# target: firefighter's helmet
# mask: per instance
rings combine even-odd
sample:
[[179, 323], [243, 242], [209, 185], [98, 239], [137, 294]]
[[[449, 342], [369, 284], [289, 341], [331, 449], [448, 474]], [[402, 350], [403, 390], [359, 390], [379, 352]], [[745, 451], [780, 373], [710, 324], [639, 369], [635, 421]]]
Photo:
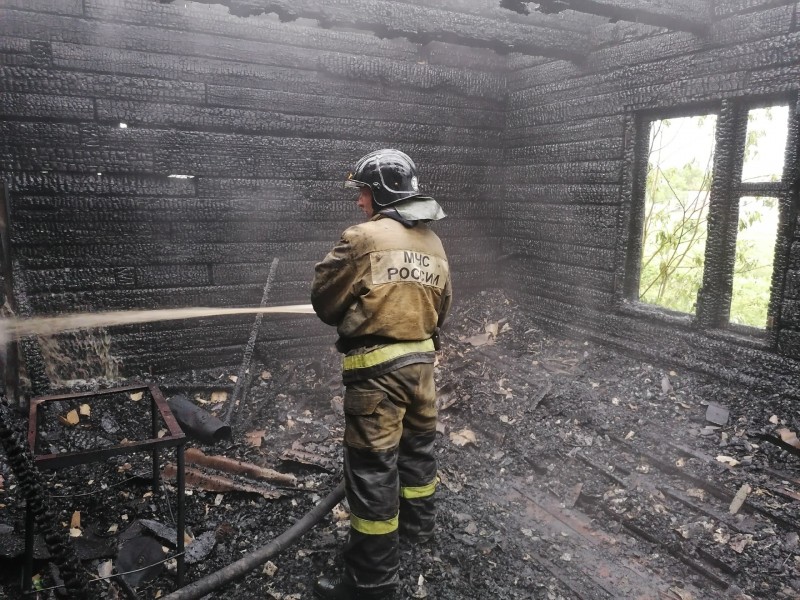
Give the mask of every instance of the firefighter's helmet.
[[367, 187], [372, 191], [373, 201], [379, 208], [387, 207], [402, 201], [420, 196], [416, 166], [413, 160], [406, 154], [396, 149], [383, 149], [369, 153], [360, 159], [349, 174], [345, 186], [349, 188], [360, 188]]

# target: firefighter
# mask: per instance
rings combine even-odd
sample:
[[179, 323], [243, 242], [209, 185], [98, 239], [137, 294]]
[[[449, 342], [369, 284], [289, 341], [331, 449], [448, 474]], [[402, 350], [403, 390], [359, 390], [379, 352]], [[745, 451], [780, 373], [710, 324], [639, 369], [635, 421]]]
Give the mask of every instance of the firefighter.
[[340, 600], [393, 598], [398, 585], [399, 539], [401, 535], [412, 543], [423, 543], [433, 536], [435, 516], [434, 495], [437, 482], [437, 464], [434, 452], [437, 419], [433, 373], [437, 334], [451, 306], [451, 282], [448, 261], [440, 240], [427, 224], [446, 216], [435, 199], [420, 194], [415, 163], [405, 154], [395, 149], [383, 149], [360, 158], [344, 185], [358, 191], [357, 203], [366, 215], [367, 221], [346, 229], [332, 251], [316, 266], [310, 301], [322, 322], [338, 327], [337, 349], [343, 353], [343, 381], [345, 388], [344, 478], [351, 515], [348, 540], [343, 551], [344, 573], [317, 580], [313, 588], [317, 598]]

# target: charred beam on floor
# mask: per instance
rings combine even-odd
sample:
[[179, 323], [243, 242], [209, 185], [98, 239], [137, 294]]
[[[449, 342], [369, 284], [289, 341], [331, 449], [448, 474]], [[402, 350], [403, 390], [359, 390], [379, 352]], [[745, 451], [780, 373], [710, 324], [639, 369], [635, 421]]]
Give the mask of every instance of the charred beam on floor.
[[630, 520], [616, 513], [608, 507], [599, 504], [595, 506], [605, 515], [612, 520], [618, 523], [624, 528], [637, 537], [646, 541], [661, 549], [693, 570], [704, 577], [720, 589], [724, 590], [729, 588], [732, 582], [726, 580], [686, 554], [684, 552], [678, 544], [665, 542], [661, 537], [656, 536], [646, 531]]
[[[596, 0], [539, 0], [537, 10], [546, 14], [554, 14], [567, 10], [609, 18], [612, 22], [619, 21], [626, 21], [667, 28], [673, 30], [690, 32], [697, 35], [703, 35], [707, 33], [711, 23], [708, 18], [697, 18], [682, 16], [674, 12], [652, 8], [642, 8], [641, 3], [631, 6], [629, 2], [603, 2]], [[502, 0], [501, 6], [510, 10], [523, 14], [530, 14], [530, 9], [526, 6], [531, 3], [517, 0]]]
[[[513, 52], [526, 55], [583, 62], [590, 49], [587, 36], [580, 33], [541, 26], [495, 20], [477, 15], [395, 2], [371, 2], [367, 0], [328, 0], [321, 2], [317, 0], [195, 0], [204, 4], [221, 4], [228, 7], [231, 14], [244, 17], [273, 13], [283, 22], [290, 22], [302, 18], [316, 20], [321, 28], [344, 28], [370, 32], [381, 38], [405, 38], [414, 43], [444, 42], [470, 47], [490, 49], [501, 54]], [[174, 0], [156, 0], [170, 5]]]
[[793, 455], [800, 457], [800, 448], [784, 441], [782, 439], [769, 434], [757, 434], [756, 437], [761, 440], [772, 444]]
[[[679, 477], [691, 482], [697, 487], [703, 489], [718, 499], [728, 504], [733, 501], [734, 494], [713, 484], [705, 479], [687, 473], [647, 451], [637, 448], [623, 439], [613, 434], [607, 434], [610, 440], [632, 453], [642, 457], [662, 471]], [[800, 525], [759, 505], [748, 501], [743, 506], [743, 510], [758, 513], [789, 530], [800, 531]]]
[[599, 473], [619, 486], [626, 489], [628, 486], [624, 479], [618, 477], [587, 457], [580, 453], [576, 453], [576, 458], [594, 469]]
[[716, 520], [741, 534], [745, 534], [749, 532], [742, 528], [730, 514], [721, 513], [710, 507], [699, 504], [680, 491], [665, 485], [660, 485], [656, 488], [667, 497], [682, 504], [699, 513]]

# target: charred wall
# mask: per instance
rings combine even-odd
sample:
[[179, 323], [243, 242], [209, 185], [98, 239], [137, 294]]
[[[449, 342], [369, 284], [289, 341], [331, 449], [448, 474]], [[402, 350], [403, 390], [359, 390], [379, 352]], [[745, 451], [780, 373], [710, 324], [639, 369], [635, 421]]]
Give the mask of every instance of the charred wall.
[[[343, 229], [361, 218], [340, 183], [350, 164], [369, 150], [387, 146], [401, 147], [419, 162], [423, 190], [437, 197], [451, 216], [436, 227], [448, 246], [457, 291], [493, 284], [502, 217], [491, 202], [500, 195], [505, 83], [505, 59], [487, 50], [457, 48], [435, 42], [422, 47], [405, 39], [383, 40], [370, 33], [327, 30], [312, 22], [283, 23], [268, 16], [237, 17], [221, 6], [188, 2], [164, 4], [149, 0], [0, 0], [0, 176], [10, 184], [11, 238], [26, 309], [32, 314], [166, 307], [259, 305], [273, 260], [278, 259], [268, 303], [306, 303], [314, 265], [334, 243]], [[104, 344], [125, 373], [239, 364], [253, 319], [225, 319], [165, 323], [110, 331]], [[310, 317], [265, 319], [258, 342], [262, 352], [309, 353], [309, 347], [332, 342], [332, 332]]]
[[[635, 170], [637, 119], [640, 113], [704, 105], [718, 107], [737, 98], [787, 98], [793, 111], [796, 107], [800, 68], [797, 2], [776, 1], [715, 2], [715, 23], [704, 36], [631, 25], [606, 26], [605, 35], [617, 41], [590, 54], [585, 64], [515, 58], [510, 61], [506, 159], [509, 185], [506, 193], [504, 251], [514, 256], [508, 267], [508, 278], [523, 304], [544, 323], [667, 360], [672, 364], [692, 366], [755, 383], [766, 375], [790, 387], [798, 385], [800, 318], [797, 283], [800, 266], [800, 229], [797, 225], [797, 187], [787, 200], [776, 262], [781, 267], [772, 285], [778, 287], [777, 320], [766, 337], [736, 335], [724, 329], [699, 327], [692, 319], [672, 316], [627, 302], [624, 294], [627, 256], [638, 249], [628, 247]], [[796, 131], [791, 131], [790, 138], [796, 178]]]

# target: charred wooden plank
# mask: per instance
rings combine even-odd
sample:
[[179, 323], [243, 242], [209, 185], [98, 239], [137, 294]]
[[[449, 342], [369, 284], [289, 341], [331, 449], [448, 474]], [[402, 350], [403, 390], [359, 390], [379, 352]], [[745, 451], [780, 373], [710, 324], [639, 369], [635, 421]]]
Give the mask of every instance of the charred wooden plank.
[[795, 300], [800, 299], [800, 271], [796, 270], [788, 270], [786, 273], [785, 288], [784, 297]]
[[574, 305], [599, 308], [609, 306], [612, 299], [611, 293], [580, 285], [574, 285], [560, 281], [549, 280], [532, 276], [527, 276], [517, 280], [535, 290], [540, 296], [557, 300], [567, 300]]
[[[217, 31], [207, 32], [197, 28], [198, 20], [184, 17], [181, 28], [168, 28], [165, 23], [152, 23], [153, 16], [149, 15], [146, 20], [149, 24], [117, 22], [119, 17], [104, 21], [101, 30], [93, 20], [0, 9], [0, 19], [17, 38], [41, 41], [47, 43], [56, 42], [77, 46], [94, 46], [99, 44], [106, 48], [153, 52], [175, 56], [196, 57], [300, 69], [313, 69], [318, 59], [318, 52], [309, 52], [309, 46], [317, 50], [376, 56], [385, 59], [396, 60], [405, 54], [406, 62], [416, 64], [421, 57], [415, 47], [404, 49], [395, 44], [384, 43], [370, 53], [372, 38], [340, 32], [336, 38], [328, 35], [319, 40], [319, 29], [268, 23], [257, 40], [246, 36], [248, 27], [235, 17], [222, 35]], [[480, 72], [464, 64], [465, 70]], [[239, 21], [239, 30], [234, 28], [235, 21]], [[271, 28], [273, 35], [266, 35]], [[481, 72], [490, 74], [488, 69]]]
[[92, 120], [94, 116], [94, 104], [92, 99], [84, 98], [42, 95], [36, 94], [5, 93], [0, 93], [0, 116], [17, 119], [24, 118], [48, 118], [64, 120]]
[[645, 4], [631, 0], [543, 0], [538, 3], [538, 10], [544, 12], [560, 12], [564, 10], [570, 10], [609, 18], [613, 20], [622, 20], [643, 23], [659, 27], [692, 32], [697, 35], [705, 35], [710, 25], [710, 16], [702, 3], [683, 3], [667, 0], [658, 4], [651, 3]]
[[32, 64], [32, 60], [30, 54], [30, 42], [28, 39], [17, 37], [3, 36], [0, 40], [0, 53], [6, 56], [5, 60], [11, 59], [12, 55]]
[[89, 288], [96, 289], [114, 289], [122, 287], [131, 287], [133, 283], [133, 270], [129, 268], [90, 268], [92, 269], [48, 270], [27, 270], [25, 275], [30, 293], [72, 291], [76, 291]]
[[38, 313], [54, 312], [58, 313], [109, 310], [145, 309], [198, 306], [205, 307], [241, 306], [258, 305], [260, 298], [260, 288], [264, 285], [252, 284], [253, 285], [187, 287], [163, 289], [103, 290], [93, 291], [69, 292], [31, 296], [31, 304]]
[[4, 7], [21, 9], [45, 13], [50, 13], [64, 15], [82, 15], [84, 11], [84, 5], [83, 0], [4, 0]]
[[[329, 179], [336, 176], [344, 177], [344, 171], [331, 171], [325, 179], [311, 180], [271, 179], [264, 178], [200, 177], [196, 179], [198, 197], [207, 199], [216, 198], [259, 199], [267, 196], [279, 201], [294, 201], [301, 199], [314, 203], [324, 203], [323, 208], [328, 208], [333, 211], [351, 212], [353, 205], [352, 200], [343, 201], [342, 179]], [[471, 212], [482, 209], [487, 211], [487, 216], [495, 213], [490, 205], [479, 203], [480, 199], [496, 199], [501, 192], [501, 185], [488, 180], [467, 182], [454, 177], [441, 181], [435, 178], [432, 172], [433, 164], [420, 164], [420, 188], [424, 193], [432, 195], [438, 198], [451, 197], [461, 205], [466, 203]]]
[[[270, 106], [270, 110], [256, 110], [220, 107], [207, 107], [178, 104], [149, 103], [114, 100], [96, 100], [97, 120], [107, 124], [123, 122], [129, 126], [140, 127], [170, 128], [227, 133], [257, 133], [262, 135], [346, 139], [383, 141], [387, 137], [399, 143], [438, 143], [444, 140], [453, 145], [500, 147], [501, 139], [499, 128], [475, 128], [443, 126], [431, 122], [421, 123], [413, 118], [418, 107], [409, 105], [406, 113], [396, 103], [393, 111], [371, 114], [362, 109], [362, 102], [354, 101], [348, 104], [350, 117], [337, 116], [329, 117], [322, 112], [315, 115], [299, 115], [286, 108], [290, 112], [283, 112], [280, 107]], [[351, 115], [362, 115], [358, 119]]]
[[207, 341], [201, 341], [177, 353], [167, 354], [159, 351], [155, 348], [141, 348], [134, 354], [124, 354], [114, 355], [119, 362], [119, 369], [122, 374], [131, 376], [146, 373], [160, 373], [178, 371], [189, 371], [195, 369], [208, 369], [235, 365], [243, 350], [245, 344], [230, 346], [207, 346]]
[[784, 325], [792, 329], [800, 329], [800, 300], [787, 299], [783, 301], [782, 308], [782, 321]]
[[300, 25], [296, 23], [283, 23], [267, 18], [244, 19], [232, 14], [223, 6], [213, 3], [185, 6], [179, 3], [165, 3], [148, 0], [85, 0], [86, 16], [95, 21], [198, 34], [224, 39], [226, 43], [236, 44], [236, 40], [278, 44], [290, 48], [304, 48], [336, 52], [351, 52], [360, 47], [365, 54], [390, 58], [404, 57], [410, 60], [417, 60], [420, 52], [416, 45], [395, 40], [377, 39], [373, 36]]
[[[230, 176], [276, 179], [284, 178], [317, 179], [335, 173], [346, 173], [354, 160], [363, 153], [363, 142], [352, 140], [266, 136], [189, 131], [124, 129], [101, 127], [97, 129], [97, 145], [72, 147], [16, 146], [13, 157], [8, 154], [0, 158], [8, 169], [76, 171], [108, 171], [128, 173], [192, 174], [223, 177]], [[406, 149], [421, 162], [434, 163], [433, 157], [445, 152], [455, 164], [431, 166], [428, 177], [439, 182], [462, 180], [476, 182], [483, 178], [485, 169], [499, 160], [500, 148], [406, 144]]]
[[[500, 5], [499, 0], [438, 0], [436, 5], [441, 8], [450, 11], [478, 15], [497, 20], [521, 23], [532, 24], [557, 30], [564, 30], [588, 34], [593, 26], [603, 20], [577, 14], [573, 19], [563, 19], [537, 12], [522, 16], [509, 11]], [[407, 4], [413, 4], [419, 6], [430, 6], [430, 0], [401, 0]]]
[[602, 292], [609, 293], [613, 291], [613, 273], [601, 270], [566, 264], [555, 260], [549, 261], [525, 259], [525, 264], [521, 265], [519, 260], [512, 261], [509, 270], [509, 275], [513, 281], [524, 282], [525, 285], [533, 285], [537, 286], [543, 282], [558, 282], [585, 288], [591, 288]]
[[[373, 115], [384, 118], [390, 115], [395, 119], [405, 122], [424, 123], [465, 127], [470, 126], [483, 131], [490, 129], [501, 130], [504, 122], [501, 110], [477, 109], [461, 106], [454, 110], [455, 106], [438, 106], [430, 103], [432, 99], [427, 95], [394, 97], [390, 100], [352, 97], [352, 103], [333, 104], [328, 95], [277, 91], [263, 89], [208, 85], [207, 90], [207, 100], [210, 105], [237, 108], [263, 109], [269, 107], [279, 111], [305, 115], [323, 115], [327, 117], [353, 118], [353, 103], [358, 102], [358, 113], [364, 115]], [[407, 107], [409, 111], [400, 110]]]
[[714, 17], [723, 17], [733, 14], [754, 12], [761, 9], [789, 4], [795, 4], [795, 0], [726, 0], [726, 2], [715, 2], [713, 5]]
[[611, 184], [599, 184], [577, 183], [575, 184], [552, 184], [508, 185], [508, 201], [506, 213], [512, 216], [518, 203], [547, 204], [580, 204], [603, 205], [618, 204], [620, 193], [619, 186]]
[[[735, 72], [709, 76], [688, 80], [678, 80], [669, 83], [620, 89], [615, 92], [588, 97], [568, 103], [558, 102], [512, 110], [508, 114], [508, 121], [513, 126], [535, 126], [548, 125], [580, 119], [596, 118], [621, 114], [626, 108], [638, 110], [662, 108], [673, 108], [674, 104], [666, 102], [667, 98], [682, 97], [684, 104], [693, 104], [706, 103], [740, 96], [744, 90], [749, 89], [747, 84], [750, 72], [745, 69]], [[780, 92], [783, 86], [770, 82], [759, 92], [766, 94]]]
[[[204, 33], [233, 39], [263, 41], [292, 46], [299, 46], [324, 51], [361, 53], [395, 59], [400, 57], [415, 61], [424, 60], [431, 63], [477, 70], [496, 71], [505, 67], [505, 58], [490, 51], [460, 47], [458, 52], [437, 42], [431, 42], [422, 50], [418, 44], [398, 39], [376, 39], [373, 35], [304, 26], [293, 23], [282, 23], [272, 19], [259, 17], [244, 19], [230, 14], [226, 7], [213, 4], [196, 11], [188, 10], [178, 3], [167, 4], [161, 3], [155, 4], [150, 0], [133, 0], [125, 2], [110, 3], [105, 0], [85, 0], [86, 16], [102, 21], [110, 20], [153, 27], [165, 27], [169, 29]], [[469, 9], [461, 12], [474, 12]]]
[[[674, 74], [695, 72], [702, 67], [707, 74], [716, 72], [710, 66], [706, 72], [704, 57], [713, 57], [716, 64], [732, 55], [739, 55], [739, 46], [748, 49], [737, 62], [740, 67], [750, 65], [759, 49], [773, 44], [770, 40], [791, 37], [793, 30], [793, 16], [790, 8], [784, 7], [767, 12], [728, 19], [715, 26], [713, 38], [700, 40], [685, 34], [671, 34], [655, 36], [593, 52], [586, 66], [578, 66], [562, 61], [554, 61], [515, 72], [510, 75], [509, 84], [512, 100], [516, 94], [523, 93], [532, 83], [545, 94], [572, 90], [573, 95], [580, 89], [607, 91], [636, 84], [649, 78], [658, 77], [658, 73], [652, 70], [658, 64], [660, 68], [671, 67], [676, 60], [681, 66]], [[668, 57], [671, 65], [663, 64]], [[692, 62], [696, 63], [692, 69], [688, 65]]]
[[326, 205], [315, 202], [295, 202], [293, 208], [289, 208], [291, 201], [267, 197], [259, 201], [255, 199], [186, 200], [171, 198], [133, 197], [91, 198], [70, 196], [54, 198], [47, 196], [24, 196], [15, 198], [15, 221], [22, 226], [34, 226], [38, 223], [82, 223], [90, 226], [97, 231], [102, 231], [102, 223], [132, 223], [143, 220], [182, 223], [186, 222], [201, 223], [228, 221], [235, 222], [255, 222], [288, 221], [296, 219], [298, 212], [304, 215], [304, 221], [319, 224], [333, 222], [332, 216], [351, 214], [354, 220], [358, 217], [354, 203], [332, 201]]
[[576, 183], [601, 184], [619, 182], [621, 174], [621, 161], [606, 160], [604, 161], [588, 161], [540, 165], [510, 166], [507, 170], [508, 182], [519, 184]]
[[592, 69], [605, 70], [623, 67], [631, 64], [631, 59], [636, 64], [655, 60], [659, 61], [709, 51], [731, 45], [749, 43], [763, 39], [792, 33], [792, 6], [782, 6], [777, 8], [748, 15], [740, 15], [716, 21], [706, 36], [699, 37], [684, 33], [672, 33], [645, 38], [615, 47], [604, 48], [591, 53], [587, 61]]
[[504, 246], [512, 252], [546, 262], [558, 262], [595, 269], [607, 269], [613, 259], [613, 251], [608, 249], [599, 249], [588, 246], [569, 244], [561, 244], [545, 241], [515, 237], [507, 237], [504, 241]]
[[561, 241], [567, 244], [585, 245], [600, 249], [609, 249], [615, 247], [615, 241], [612, 229], [588, 221], [560, 222], [551, 222], [537, 226], [535, 221], [524, 221], [516, 219], [506, 225], [505, 234], [517, 238], [527, 238], [556, 243]]
[[783, 329], [779, 332], [777, 348], [782, 354], [795, 357], [800, 355], [800, 330]]
[[[592, 49], [596, 50], [627, 43], [646, 38], [663, 33], [663, 29], [655, 26], [639, 23], [620, 21], [601, 22], [591, 30], [590, 36]], [[686, 32], [684, 35], [695, 35]], [[708, 36], [708, 32], [704, 35]]]
[[210, 263], [227, 263], [270, 256], [283, 256], [288, 255], [322, 257], [328, 252], [335, 238], [332, 234], [323, 241], [299, 242], [236, 243], [230, 241], [218, 244], [132, 242], [111, 244], [64, 245], [60, 247], [58, 254], [39, 247], [21, 246], [17, 249], [17, 255], [26, 268], [56, 268], [154, 265], [195, 264], [199, 261]]
[[326, 27], [339, 26], [370, 31], [381, 37], [405, 37], [414, 42], [423, 43], [438, 41], [473, 47], [489, 48], [501, 52], [513, 52], [578, 60], [582, 57], [581, 49], [585, 48], [585, 37], [565, 31], [554, 31], [549, 28], [491, 20], [481, 16], [397, 2], [372, 3], [365, 0], [334, 0], [321, 4], [313, 0], [223, 0], [234, 14], [249, 15], [275, 12], [281, 19], [290, 21], [300, 18], [316, 19]]
[[505, 154], [510, 164], [538, 164], [615, 159], [621, 158], [623, 142], [621, 137], [572, 142], [572, 141], [559, 144], [540, 144], [509, 148]]
[[3, 151], [8, 152], [12, 146], [39, 144], [74, 146], [81, 144], [81, 131], [79, 125], [75, 124], [43, 122], [3, 121], [0, 125], [0, 138], [3, 142]]
[[127, 76], [119, 74], [88, 73], [16, 66], [1, 66], [0, 71], [0, 91], [17, 93], [34, 94], [42, 96], [69, 96], [124, 99], [129, 101], [146, 100], [158, 102], [173, 102], [202, 103], [205, 99], [205, 86], [200, 83]]
[[[144, 51], [69, 44], [52, 42], [53, 65], [58, 68], [158, 78], [164, 78], [248, 87], [271, 87], [276, 81], [297, 91], [308, 91], [308, 82], [329, 95], [332, 87], [324, 81], [334, 75], [345, 81], [369, 81], [372, 77], [390, 86], [420, 91], [448, 89], [464, 97], [477, 97], [494, 104], [503, 87], [502, 79], [494, 73], [471, 72], [435, 65], [424, 65], [365, 56], [317, 56], [314, 64], [309, 64], [306, 70], [228, 60], [187, 57], [178, 64], [162, 54]], [[372, 98], [385, 96], [373, 85], [368, 88]]]
[[129, 175], [121, 174], [99, 175], [95, 173], [82, 173], [28, 172], [19, 170], [14, 172], [10, 180], [11, 188], [15, 195], [23, 193], [55, 196], [69, 193], [97, 195], [121, 195], [134, 197], [140, 194], [147, 196], [180, 197], [190, 197], [195, 195], [195, 185], [192, 179], [178, 179], [154, 175]]
[[510, 219], [522, 221], [531, 231], [551, 224], [572, 223], [590, 224], [595, 227], [604, 229], [616, 227], [618, 212], [617, 206], [612, 206], [589, 204], [556, 204], [538, 203], [535, 199], [531, 198], [524, 201], [507, 201], [503, 209]]
[[598, 138], [622, 137], [624, 130], [624, 118], [622, 114], [616, 114], [596, 118], [582, 119], [576, 119], [566, 123], [552, 124], [533, 126], [516, 127], [506, 132], [507, 147], [511, 148], [533, 142], [540, 144], [558, 143], [566, 139], [574, 141], [591, 140]]

